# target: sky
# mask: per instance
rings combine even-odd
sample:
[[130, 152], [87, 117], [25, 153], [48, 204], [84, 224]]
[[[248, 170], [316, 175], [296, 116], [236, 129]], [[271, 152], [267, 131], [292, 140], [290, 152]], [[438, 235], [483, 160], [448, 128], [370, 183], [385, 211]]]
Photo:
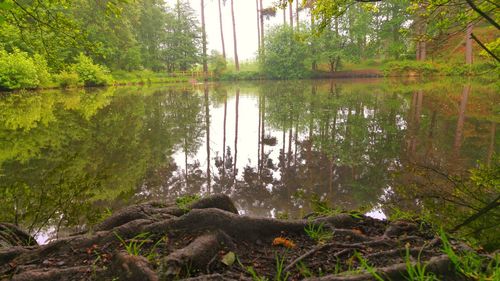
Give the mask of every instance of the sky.
[[[250, 60], [255, 58], [257, 52], [258, 44], [257, 21], [256, 4], [255, 0], [234, 0], [234, 9], [235, 15], [238, 56], [240, 61]], [[222, 46], [220, 34], [218, 8], [218, 0], [205, 0], [205, 13], [206, 29], [208, 45], [209, 55], [211, 50], [216, 50], [222, 53]], [[226, 55], [228, 59], [234, 58], [233, 37], [230, 0], [226, 0], [226, 4], [222, 8], [223, 27], [225, 42]], [[266, 29], [272, 26], [283, 23], [283, 17], [282, 12], [278, 11], [275, 17], [265, 21]], [[188, 0], [192, 7], [200, 16], [201, 4], [201, 0]], [[273, 5], [274, 0], [263, 0], [263, 6], [268, 7]], [[173, 5], [176, 0], [165, 0], [169, 5]], [[301, 12], [299, 19], [302, 15], [306, 12]]]

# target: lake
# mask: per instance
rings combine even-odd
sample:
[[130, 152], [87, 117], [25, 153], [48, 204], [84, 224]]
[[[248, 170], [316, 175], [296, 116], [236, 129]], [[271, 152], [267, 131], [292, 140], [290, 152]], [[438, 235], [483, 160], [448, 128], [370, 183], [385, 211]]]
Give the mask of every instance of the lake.
[[[40, 242], [53, 238], [58, 230], [62, 233], [90, 227], [121, 207], [141, 201], [173, 199], [183, 195], [224, 193], [232, 196], [242, 214], [276, 217], [302, 217], [321, 201], [339, 209], [361, 211], [375, 217], [384, 218], [392, 211], [385, 203], [391, 202], [403, 209], [423, 208], [418, 200], [419, 186], [425, 184], [439, 191], [439, 174], [459, 175], [481, 163], [489, 164], [500, 149], [500, 135], [497, 131], [500, 120], [500, 97], [497, 86], [461, 80], [421, 82], [373, 79], [363, 80], [256, 82], [165, 86], [159, 85], [99, 89], [57, 90], [3, 94], [0, 99], [0, 220], [21, 224], [35, 234]], [[429, 170], [438, 175], [435, 182], [430, 181]], [[439, 206], [433, 206], [433, 211], [440, 212]]]

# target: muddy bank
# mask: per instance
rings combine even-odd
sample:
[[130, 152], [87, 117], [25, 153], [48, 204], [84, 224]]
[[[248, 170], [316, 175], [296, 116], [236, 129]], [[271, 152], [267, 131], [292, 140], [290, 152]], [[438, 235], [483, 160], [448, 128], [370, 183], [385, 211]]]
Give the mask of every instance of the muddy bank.
[[449, 259], [441, 252], [441, 242], [429, 225], [422, 223], [399, 221], [390, 222], [346, 213], [298, 220], [280, 220], [256, 217], [240, 216], [231, 200], [227, 196], [218, 195], [202, 199], [182, 209], [174, 203], [150, 202], [125, 208], [108, 218], [90, 232], [80, 233], [39, 247], [21, 230], [9, 224], [1, 224], [3, 232], [12, 234], [0, 236], [3, 240], [0, 252], [0, 280], [7, 280], [247, 280], [256, 280], [256, 276], [282, 280], [327, 280], [377, 280], [361, 267], [363, 261], [370, 263], [382, 277], [393, 280], [405, 280], [407, 263], [428, 263], [427, 270], [434, 272], [445, 280], [459, 280]]

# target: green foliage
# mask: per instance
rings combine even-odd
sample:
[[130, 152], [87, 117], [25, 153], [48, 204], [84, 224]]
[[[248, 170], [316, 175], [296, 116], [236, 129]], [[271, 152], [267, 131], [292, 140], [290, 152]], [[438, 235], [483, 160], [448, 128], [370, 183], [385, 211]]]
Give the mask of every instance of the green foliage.
[[259, 59], [261, 72], [269, 78], [278, 79], [295, 79], [304, 78], [309, 75], [308, 67], [306, 67], [307, 57], [307, 46], [305, 42], [301, 40], [297, 33], [292, 30], [289, 26], [281, 26], [272, 29], [268, 32], [264, 40], [265, 44], [265, 53], [261, 54]]
[[332, 239], [333, 235], [333, 232], [324, 228], [324, 224], [323, 223], [317, 224], [318, 223], [309, 222], [305, 229], [304, 229], [307, 235], [312, 239], [318, 243], [323, 243], [327, 241]]
[[114, 232], [115, 237], [120, 241], [126, 252], [130, 255], [136, 256], [143, 255], [150, 261], [154, 261], [157, 255], [156, 253], [156, 249], [159, 244], [165, 240], [164, 238], [160, 239], [154, 243], [147, 253], [143, 253], [143, 248], [145, 245], [154, 242], [150, 239], [152, 235], [148, 233], [141, 233], [128, 240], [123, 239], [118, 233]]
[[405, 278], [409, 281], [440, 281], [433, 273], [426, 270], [427, 266], [426, 264], [422, 264], [420, 259], [421, 255], [421, 251], [418, 256], [415, 265], [411, 259], [410, 248], [408, 244], [406, 246], [405, 264], [406, 264], [407, 275], [409, 275]]
[[456, 252], [449, 240], [445, 232], [441, 229], [440, 236], [443, 246], [443, 251], [449, 258], [455, 267], [456, 270], [471, 280], [500, 280], [500, 254], [496, 253], [493, 257], [485, 256], [481, 256], [474, 252], [468, 251]]
[[407, 60], [403, 61], [395, 61], [387, 63], [384, 67], [383, 71], [386, 76], [406, 76], [404, 75], [413, 76], [429, 76], [438, 73], [439, 69], [434, 64], [430, 62], [416, 61], [410, 61]]
[[209, 58], [209, 68], [214, 74], [216, 78], [220, 78], [223, 73], [227, 68], [227, 63], [224, 57], [220, 53], [216, 51], [212, 51], [212, 53], [210, 57]]
[[79, 75], [75, 72], [62, 71], [54, 77], [56, 81], [60, 87], [65, 88], [75, 87], [83, 85], [80, 81]]
[[190, 209], [190, 205], [194, 203], [200, 199], [201, 198], [199, 195], [195, 194], [196, 195], [187, 195], [179, 197], [176, 200], [176, 204], [181, 210], [185, 211], [189, 211]]
[[110, 72], [104, 67], [100, 65], [93, 63], [92, 59], [82, 54], [77, 57], [76, 63], [72, 65], [72, 71], [78, 74], [80, 82], [87, 86], [102, 86], [110, 84], [112, 80], [111, 76], [107, 73]]
[[276, 252], [275, 255], [275, 263], [276, 265], [275, 272], [276, 270], [275, 275], [274, 281], [284, 281], [288, 280], [289, 276], [290, 276], [290, 272], [284, 272], [285, 264], [284, 265], [286, 255], [286, 251], [283, 255], [281, 255]]
[[361, 268], [365, 269], [368, 273], [372, 275], [377, 281], [384, 281], [380, 274], [377, 273], [377, 269], [373, 266], [369, 264], [367, 260], [362, 257], [358, 252], [355, 252], [354, 255], [359, 261], [361, 266]]
[[259, 275], [252, 266], [244, 266], [238, 258], [236, 259], [239, 265], [251, 275], [253, 281], [268, 281], [269, 279], [267, 277]]
[[37, 55], [33, 58], [31, 57], [25, 52], [20, 51], [16, 49], [11, 54], [4, 50], [0, 50], [0, 89], [8, 90], [12, 90], [24, 88], [36, 88], [43, 83], [47, 83], [50, 79], [50, 77], [46, 62], [42, 57]]
[[166, 15], [166, 31], [162, 45], [161, 58], [169, 71], [174, 71], [178, 70], [185, 71], [190, 69], [197, 63], [201, 61], [201, 35], [198, 20], [193, 9], [187, 0], [183, 0], [181, 1], [177, 1], [172, 9], [169, 9]]

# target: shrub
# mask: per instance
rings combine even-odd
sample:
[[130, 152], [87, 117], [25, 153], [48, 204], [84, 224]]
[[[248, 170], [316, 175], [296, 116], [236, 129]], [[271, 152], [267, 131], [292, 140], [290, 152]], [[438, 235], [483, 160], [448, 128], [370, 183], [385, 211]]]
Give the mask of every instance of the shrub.
[[438, 68], [433, 64], [429, 62], [421, 61], [394, 61], [386, 64], [383, 69], [385, 76], [408, 76], [415, 75], [426, 76], [434, 74], [438, 72]]
[[56, 76], [56, 80], [59, 86], [65, 88], [71, 87], [80, 86], [82, 85], [79, 80], [79, 76], [78, 74], [74, 72], [63, 71], [57, 75]]
[[82, 54], [80, 54], [77, 59], [76, 63], [72, 65], [72, 70], [77, 73], [79, 77], [79, 81], [85, 86], [101, 86], [110, 84], [112, 80], [111, 76], [109, 75], [109, 71], [103, 66], [93, 63], [92, 59]]
[[265, 54], [260, 56], [260, 68], [263, 74], [270, 78], [281, 79], [294, 79], [307, 77], [309, 74], [308, 68], [306, 67], [307, 51], [307, 45], [300, 39], [300, 35], [295, 32], [288, 26], [273, 28], [265, 38]]
[[48, 86], [52, 81], [52, 76], [49, 71], [49, 66], [48, 68], [47, 62], [44, 57], [38, 54], [35, 54], [33, 58], [34, 63], [38, 78], [40, 83], [39, 85], [42, 86]]
[[27, 53], [16, 50], [12, 53], [8, 53], [4, 50], [0, 50], [0, 89], [7, 90], [13, 90], [23, 88], [37, 88], [40, 84], [40, 78], [44, 79], [43, 75], [49, 74], [45, 66], [42, 61], [37, 65]]
[[223, 73], [227, 68], [227, 63], [225, 59], [220, 53], [216, 51], [212, 51], [212, 53], [210, 57], [209, 58], [210, 70], [213, 71], [214, 75], [216, 78], [220, 78]]

